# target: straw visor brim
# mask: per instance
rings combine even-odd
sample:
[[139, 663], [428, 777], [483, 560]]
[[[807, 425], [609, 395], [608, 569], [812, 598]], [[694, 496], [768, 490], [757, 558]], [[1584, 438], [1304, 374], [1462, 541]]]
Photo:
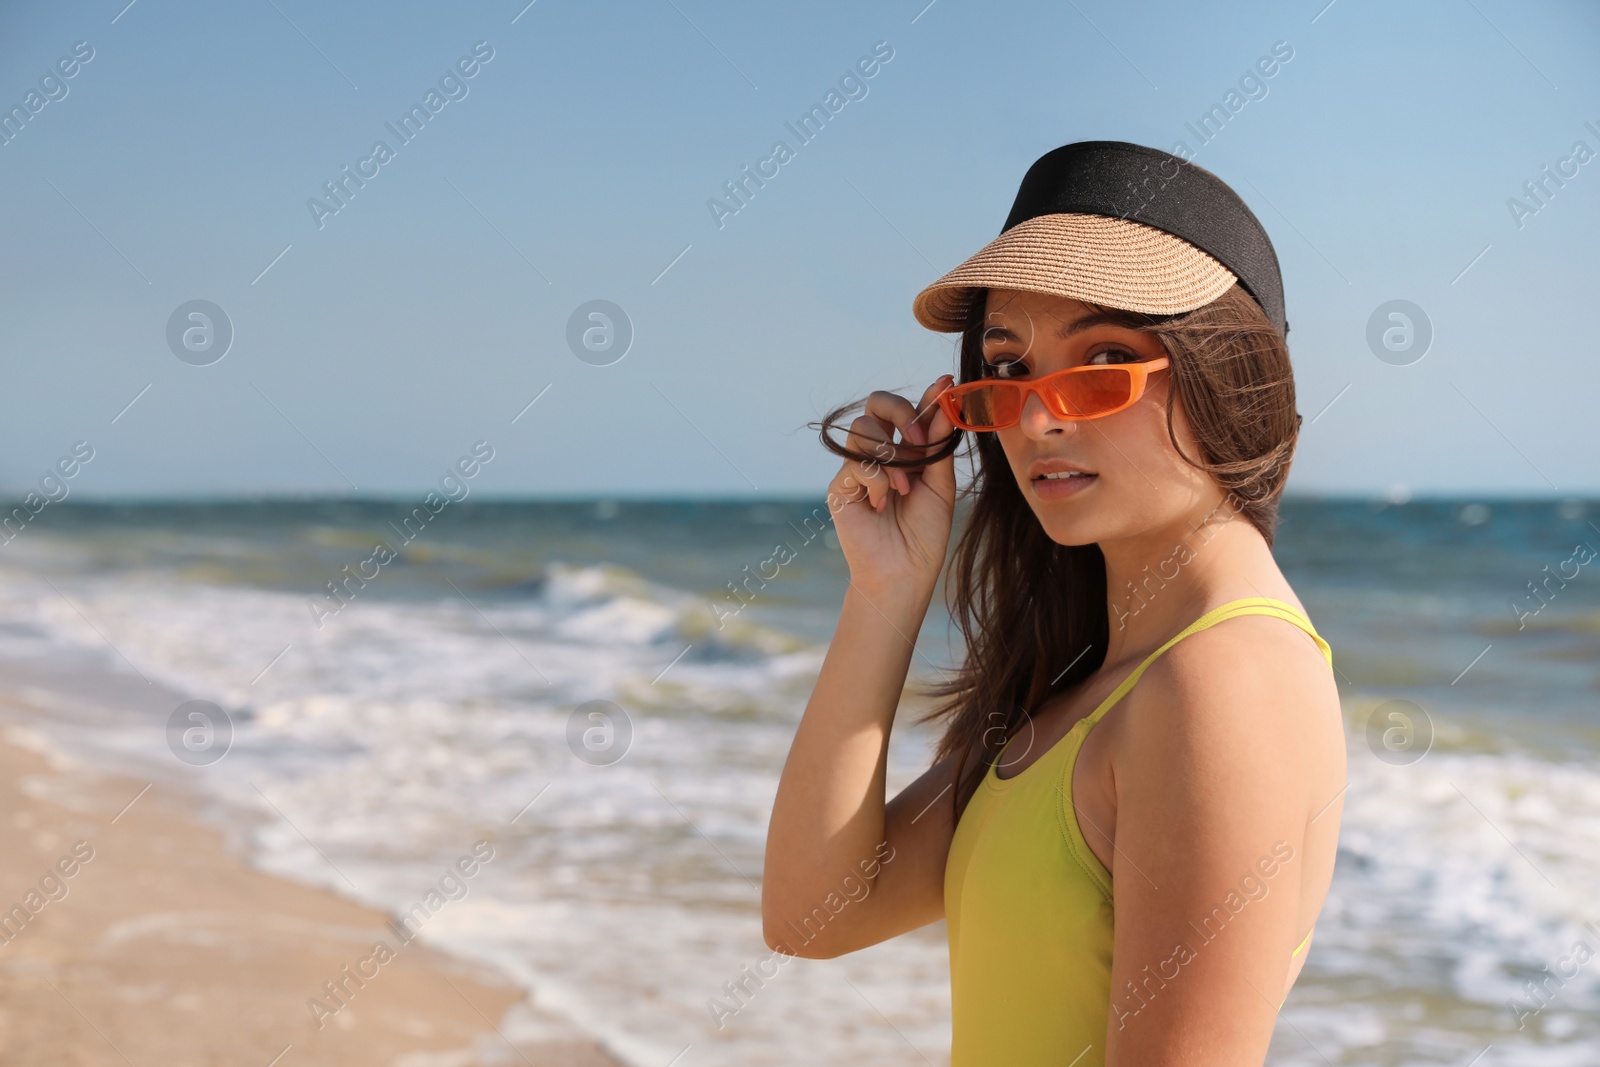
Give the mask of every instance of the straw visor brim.
[[1082, 213], [1055, 213], [1036, 216], [1015, 225], [916, 295], [913, 312], [924, 327], [939, 332], [960, 332], [975, 288], [1002, 288], [1038, 292], [1149, 314], [1172, 314], [1194, 310], [1220, 297], [1238, 278], [1214, 258], [1185, 240], [1149, 226], [1120, 218]]

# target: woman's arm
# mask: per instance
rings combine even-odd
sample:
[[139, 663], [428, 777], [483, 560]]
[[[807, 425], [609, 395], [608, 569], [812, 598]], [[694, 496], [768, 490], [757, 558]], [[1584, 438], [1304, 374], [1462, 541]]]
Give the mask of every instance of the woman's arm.
[[[830, 485], [829, 504], [852, 573], [840, 618], [781, 776], [768, 833], [762, 896], [763, 931], [769, 947], [811, 957], [836, 956], [930, 922], [942, 915], [943, 864], [952, 831], [949, 804], [933, 804], [954, 778], [948, 762], [933, 766], [889, 804], [885, 801], [888, 740], [918, 633], [936, 587], [949, 534], [954, 496], [953, 462], [949, 457], [914, 474], [848, 461]], [[939, 440], [954, 429], [931, 402], [943, 386], [943, 378], [925, 392], [921, 411], [894, 394], [873, 393], [865, 414], [851, 425], [850, 446], [867, 453], [896, 429], [913, 445]]]
[[1228, 621], [1186, 638], [1156, 662], [1122, 709], [1125, 738], [1115, 764], [1117, 807], [1113, 868], [1115, 927], [1106, 1067], [1239, 1067], [1262, 1064], [1270, 1042], [1293, 949], [1303, 935], [1302, 888], [1308, 876], [1307, 830], [1314, 813], [1336, 795], [1344, 777], [1344, 740], [1337, 693], [1325, 661], [1306, 636], [1278, 620], [1248, 617]]
[[811, 958], [831, 957], [861, 948], [934, 921], [943, 915], [943, 869], [953, 828], [949, 792], [955, 772], [950, 759], [934, 765], [886, 805], [886, 752], [891, 727], [910, 656], [908, 636], [917, 632], [926, 606], [874, 602], [853, 587], [846, 594], [840, 622], [784, 768], [769, 829], [763, 887], [763, 927], [768, 946]]

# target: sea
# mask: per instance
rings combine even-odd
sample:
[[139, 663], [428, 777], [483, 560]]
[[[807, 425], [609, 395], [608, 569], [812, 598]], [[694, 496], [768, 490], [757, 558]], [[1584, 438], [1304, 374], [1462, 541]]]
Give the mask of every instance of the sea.
[[[51, 504], [0, 546], [0, 678], [12, 699], [8, 735], [170, 786], [263, 870], [419, 919], [422, 940], [499, 968], [633, 1067], [947, 1063], [951, 1014], [943, 923], [837, 959], [776, 961], [762, 939], [758, 909], [764, 838], [778, 775], [837, 618], [848, 572], [821, 500], [479, 502], [474, 498], [417, 519], [418, 500]], [[1347, 723], [1350, 770], [1335, 877], [1304, 971], [1280, 1015], [1267, 1063], [1282, 1067], [1455, 1064], [1594, 1067], [1600, 1054], [1600, 502], [1576, 500], [1290, 500], [1284, 503], [1275, 554], [1330, 645]], [[912, 659], [912, 687], [959, 661], [960, 643], [937, 597]], [[889, 750], [889, 789], [901, 789], [928, 765], [934, 729], [902, 714]], [[481, 841], [494, 851], [470, 879], [449, 874]]]

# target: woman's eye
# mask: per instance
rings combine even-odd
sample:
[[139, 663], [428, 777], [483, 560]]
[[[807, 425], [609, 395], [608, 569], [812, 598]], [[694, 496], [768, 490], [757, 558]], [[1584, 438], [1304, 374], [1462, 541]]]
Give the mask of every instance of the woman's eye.
[[992, 362], [986, 359], [984, 363], [984, 373], [986, 377], [1009, 378], [1021, 376], [1027, 373], [1026, 365], [1020, 360], [1013, 359], [1007, 360], [1003, 359]]
[[1108, 348], [1091, 353], [1085, 360], [1085, 365], [1100, 365], [1117, 364], [1140, 361], [1140, 356], [1126, 349], [1118, 348]]

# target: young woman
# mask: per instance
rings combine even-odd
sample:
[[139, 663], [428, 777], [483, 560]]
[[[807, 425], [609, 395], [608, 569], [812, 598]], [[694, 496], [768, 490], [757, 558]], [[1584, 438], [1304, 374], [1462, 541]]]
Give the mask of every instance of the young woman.
[[[1117, 142], [1085, 142], [1054, 150], [1030, 168], [1001, 237], [919, 295], [914, 309], [925, 326], [960, 333], [960, 385], [943, 375], [917, 401], [875, 391], [851, 426], [828, 498], [851, 575], [838, 626], [783, 771], [769, 830], [762, 898], [766, 940], [774, 950], [831, 958], [945, 918], [952, 962], [953, 1066], [1239, 1067], [1263, 1062], [1278, 1010], [1299, 972], [1332, 874], [1345, 776], [1345, 735], [1329, 652], [1270, 554], [1275, 515], [1298, 432], [1277, 261], [1260, 223], [1220, 179], [1167, 153]], [[961, 431], [974, 434], [971, 504], [945, 587], [967, 644], [965, 666], [935, 688], [945, 729], [932, 766], [894, 799], [886, 800], [885, 751], [918, 633], [945, 563], [957, 492], [953, 454]], [[822, 907], [847, 875], [869, 887], [845, 909]]]

